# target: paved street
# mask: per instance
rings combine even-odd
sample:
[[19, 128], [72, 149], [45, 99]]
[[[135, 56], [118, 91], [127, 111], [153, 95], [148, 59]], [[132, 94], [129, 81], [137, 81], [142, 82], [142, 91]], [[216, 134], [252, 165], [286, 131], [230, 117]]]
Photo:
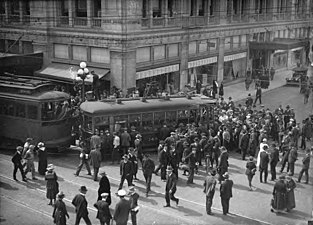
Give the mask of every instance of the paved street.
[[[233, 197], [230, 203], [230, 214], [226, 216], [222, 215], [218, 186], [214, 197], [213, 210], [214, 216], [208, 216], [205, 212], [205, 197], [203, 193], [203, 179], [204, 171], [200, 169], [200, 175], [196, 175], [193, 186], [186, 186], [186, 177], [181, 176], [178, 185], [177, 197], [181, 200], [178, 208], [173, 203], [171, 208], [162, 208], [165, 203], [164, 195], [165, 183], [161, 181], [159, 176], [154, 176], [152, 181], [152, 192], [149, 198], [144, 197], [144, 184], [141, 169], [138, 173], [139, 182], [135, 182], [136, 188], [141, 196], [139, 200], [140, 206], [138, 217], [139, 224], [153, 224], [157, 225], [166, 224], [226, 224], [241, 224], [262, 225], [268, 224], [283, 225], [306, 224], [312, 213], [313, 205], [312, 192], [313, 160], [311, 160], [311, 167], [310, 171], [311, 177], [309, 185], [298, 183], [295, 191], [296, 199], [296, 207], [291, 213], [278, 215], [270, 212], [270, 200], [272, 196], [273, 182], [259, 184], [258, 173], [252, 182], [257, 189], [252, 192], [248, 191], [248, 182], [244, 174], [246, 162], [241, 160], [238, 154], [232, 153], [230, 159], [230, 177], [234, 182]], [[0, 219], [1, 224], [7, 225], [16, 224], [52, 224], [52, 207], [47, 205], [48, 201], [45, 197], [45, 182], [42, 176], [38, 181], [16, 182], [12, 179], [12, 167], [11, 158], [12, 152], [2, 151], [0, 159], [0, 198], [1, 202]], [[56, 165], [55, 170], [59, 177], [60, 188], [65, 194], [65, 202], [70, 215], [69, 224], [74, 224], [75, 216], [73, 207], [70, 202], [81, 185], [86, 185], [89, 190], [86, 197], [89, 203], [90, 218], [93, 224], [100, 224], [96, 219], [96, 212], [93, 206], [97, 198], [98, 183], [93, 181], [86, 171], [82, 171], [78, 178], [73, 175], [75, 168], [78, 163], [78, 153], [73, 151], [65, 155], [50, 155], [48, 161]], [[289, 104], [295, 109], [299, 122], [311, 112], [309, 106], [303, 106], [303, 96], [299, 94], [299, 88], [283, 87], [268, 91], [263, 97], [264, 105], [272, 109], [279, 104], [285, 106]], [[119, 165], [104, 164], [100, 171], [106, 171], [111, 183], [112, 201], [111, 209], [113, 209], [118, 199], [114, 194], [119, 183]], [[294, 175], [297, 176], [300, 169], [303, 151], [300, 151]], [[20, 173], [17, 178], [21, 180]]]

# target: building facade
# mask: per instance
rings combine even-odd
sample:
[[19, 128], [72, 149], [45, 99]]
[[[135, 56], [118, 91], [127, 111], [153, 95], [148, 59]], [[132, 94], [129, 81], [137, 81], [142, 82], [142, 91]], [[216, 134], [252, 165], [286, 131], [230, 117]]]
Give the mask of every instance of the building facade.
[[37, 73], [43, 76], [59, 76], [71, 78], [81, 61], [87, 62], [88, 68], [106, 76], [114, 87], [120, 88], [125, 92], [130, 89], [143, 86], [154, 81], [158, 83], [161, 89], [173, 92], [182, 91], [186, 85], [194, 86], [199, 79], [203, 85], [209, 85], [215, 80], [225, 82], [245, 76], [247, 68], [258, 69], [263, 67], [279, 69], [291, 68], [298, 63], [306, 63], [313, 39], [313, 0], [2, 0], [0, 4], [0, 52], [18, 54], [44, 52], [44, 68]]

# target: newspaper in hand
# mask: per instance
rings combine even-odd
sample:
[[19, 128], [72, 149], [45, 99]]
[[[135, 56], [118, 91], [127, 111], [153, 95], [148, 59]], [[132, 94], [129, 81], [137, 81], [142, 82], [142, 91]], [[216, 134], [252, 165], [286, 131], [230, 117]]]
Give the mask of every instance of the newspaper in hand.
[[136, 207], [132, 209], [132, 211], [137, 212], [138, 212], [140, 207], [138, 206], [136, 206]]

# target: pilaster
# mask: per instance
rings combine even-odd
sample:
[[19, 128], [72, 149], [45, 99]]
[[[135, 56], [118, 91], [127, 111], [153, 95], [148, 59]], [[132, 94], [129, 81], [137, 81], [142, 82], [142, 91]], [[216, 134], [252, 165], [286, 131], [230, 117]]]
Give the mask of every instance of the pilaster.
[[25, 3], [24, 5], [23, 0], [19, 0], [19, 15], [20, 23], [23, 23], [24, 19], [24, 7]]
[[5, 0], [5, 6], [4, 4], [5, 8], [5, 23], [8, 23], [9, 21], [9, 1], [7, 0]]
[[74, 26], [74, 22], [75, 14], [76, 14], [75, 11], [76, 7], [75, 6], [75, 0], [68, 0], [68, 5], [69, 21], [69, 26], [72, 27]]
[[289, 0], [289, 4], [290, 2], [289, 7], [290, 5], [291, 20], [294, 20], [296, 16], [295, 14], [296, 14], [295, 6], [296, 2], [296, 0]]
[[220, 0], [219, 2], [218, 0], [219, 6], [219, 10], [220, 24], [226, 24], [227, 20], [226, 17], [227, 19], [227, 0]]
[[87, 0], [87, 25], [88, 27], [92, 27], [93, 9], [92, 6], [92, 2], [91, 0]]
[[219, 83], [223, 81], [224, 69], [224, 60], [225, 44], [225, 39], [224, 37], [220, 37], [219, 40], [219, 47], [218, 64], [218, 71], [217, 80]]
[[188, 57], [189, 45], [188, 41], [184, 41], [181, 43], [180, 52], [181, 59], [180, 64], [180, 90], [183, 90], [186, 84], [187, 84], [188, 78]]

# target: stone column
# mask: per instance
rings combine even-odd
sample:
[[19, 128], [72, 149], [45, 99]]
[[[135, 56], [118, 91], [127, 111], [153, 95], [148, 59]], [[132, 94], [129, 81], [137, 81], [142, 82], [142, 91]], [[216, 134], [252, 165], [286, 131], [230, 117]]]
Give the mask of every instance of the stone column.
[[87, 25], [88, 27], [92, 27], [93, 10], [93, 5], [91, 0], [87, 0]]
[[69, 0], [68, 2], [68, 6], [69, 22], [69, 26], [72, 27], [74, 26], [74, 19], [76, 15], [76, 13], [75, 0]]
[[122, 89], [124, 94], [126, 94], [128, 88], [136, 87], [136, 50], [134, 49], [127, 49], [127, 51], [115, 50], [111, 50], [110, 53], [110, 57], [111, 79], [111, 86], [115, 86]]
[[165, 26], [168, 26], [168, 16], [169, 18], [168, 12], [169, 14], [168, 9], [168, 0], [164, 0], [163, 3], [164, 1], [164, 7], [161, 7], [164, 9], [164, 13], [162, 14], [164, 14]]
[[33, 52], [36, 53], [42, 52], [43, 54], [43, 67], [49, 65], [50, 63], [50, 57], [48, 55], [48, 51], [49, 53], [47, 43], [39, 42], [33, 42]]
[[249, 3], [249, 14], [248, 12], [249, 16], [249, 22], [254, 22], [255, 20], [255, 7], [256, 3], [255, 1], [257, 0], [250, 0]]
[[154, 0], [148, 0], [149, 14], [148, 14], [150, 19], [149, 24], [150, 24], [149, 27], [153, 27], [153, 10], [152, 1]]
[[216, 2], [218, 3], [216, 4], [219, 4], [219, 14], [220, 20], [219, 18], [220, 24], [226, 24], [227, 20], [227, 0], [221, 0]]
[[25, 12], [24, 5], [25, 5], [23, 1], [24, 0], [19, 0], [19, 15], [20, 23], [23, 23], [24, 19], [24, 10]]
[[295, 7], [296, 1], [297, 0], [289, 0], [290, 5], [289, 3], [290, 8], [291, 18], [290, 16], [291, 20], [294, 20], [296, 17], [295, 13], [296, 13]]
[[185, 40], [181, 43], [180, 54], [181, 58], [180, 63], [180, 90], [183, 90], [186, 84], [187, 84], [188, 78], [188, 60], [189, 42], [186, 40]]
[[225, 44], [225, 39], [224, 37], [220, 37], [219, 40], [219, 48], [218, 63], [217, 61], [218, 65], [218, 71], [217, 80], [220, 84], [221, 81], [223, 81], [224, 71], [224, 60]]

